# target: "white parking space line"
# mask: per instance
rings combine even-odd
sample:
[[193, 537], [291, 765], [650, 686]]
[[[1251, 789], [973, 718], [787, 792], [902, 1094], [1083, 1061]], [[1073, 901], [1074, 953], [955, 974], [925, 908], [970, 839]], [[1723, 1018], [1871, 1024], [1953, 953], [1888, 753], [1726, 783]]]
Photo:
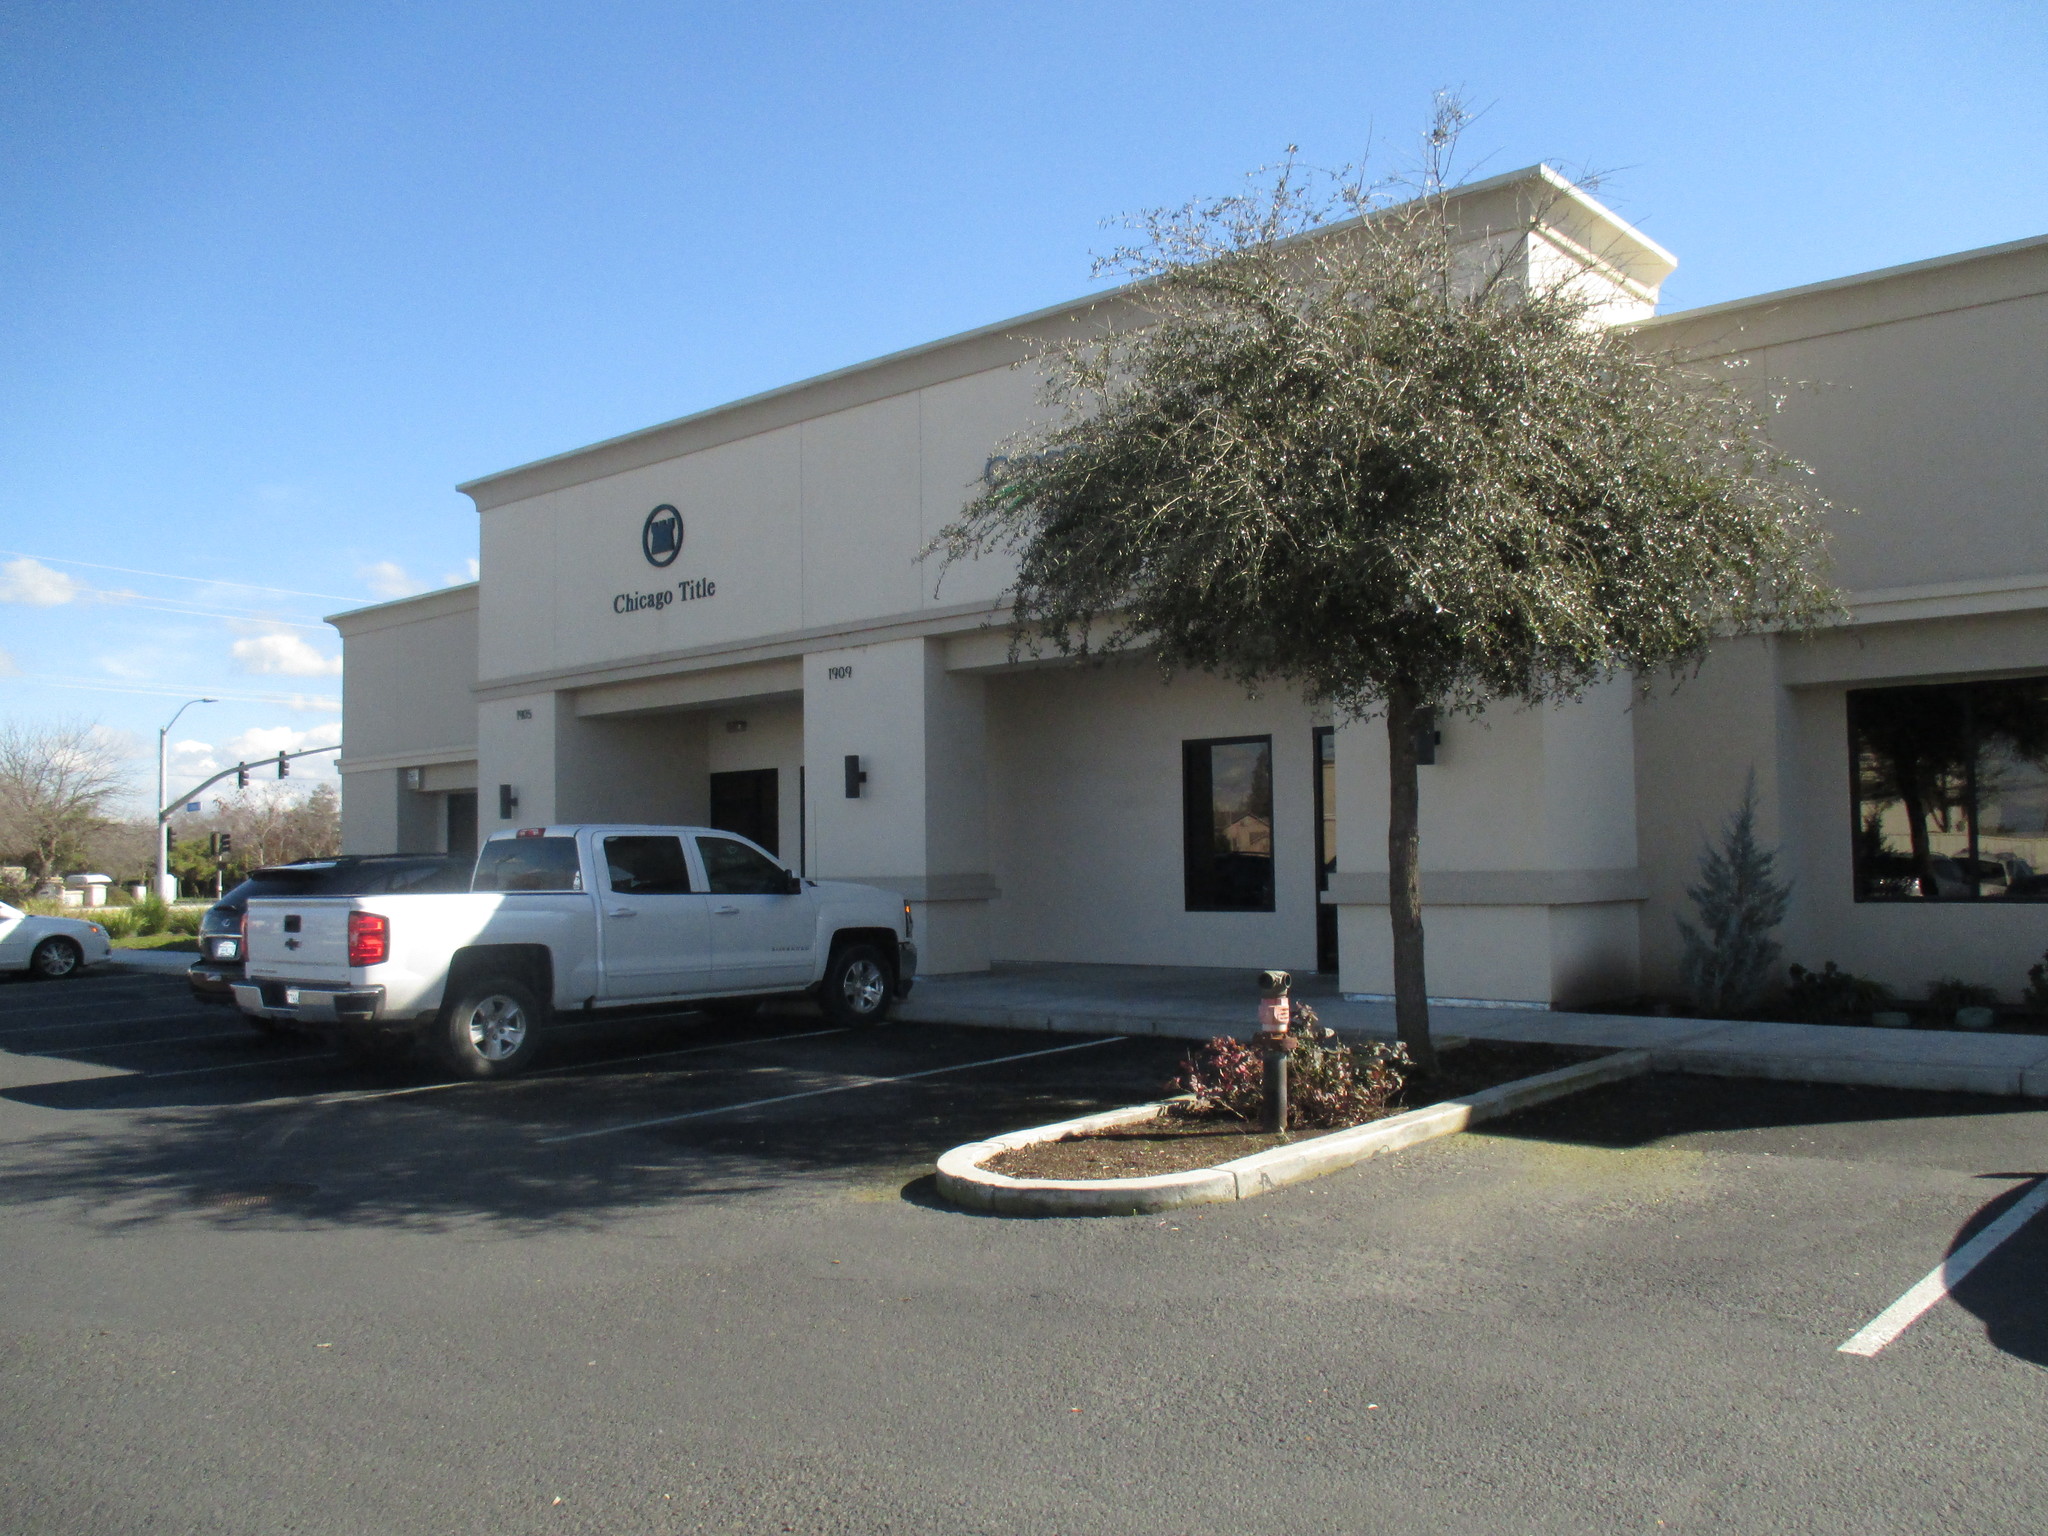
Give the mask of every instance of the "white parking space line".
[[106, 1027], [138, 1027], [161, 1024], [194, 1022], [206, 1015], [196, 1011], [172, 1015], [156, 1015], [139, 1018], [115, 1018], [60, 1021], [39, 1025], [19, 1026], [0, 1030], [0, 1038], [13, 1038], [21, 1035]]
[[168, 1037], [152, 1037], [136, 1040], [99, 1044], [56, 1047], [50, 1049], [63, 1053], [76, 1054], [128, 1050], [188, 1043], [232, 1039], [255, 1043], [261, 1038], [250, 1029]]
[[0, 1001], [0, 1019], [29, 1016], [46, 1012], [61, 1012], [104, 1007], [112, 1003], [140, 1001], [169, 994], [192, 1001], [188, 986], [151, 985], [119, 989], [88, 989], [90, 996], [81, 996], [81, 989], [67, 989], [63, 995], [79, 1000], [62, 1002], [46, 1001], [27, 1001], [11, 1004]]
[[562, 1143], [727, 1114], [749, 1109], [873, 1087], [890, 1085], [940, 1075], [1079, 1050], [1117, 1042], [1127, 1038], [1118, 1036], [1085, 1041], [1041, 1050], [986, 1059], [881, 1078], [862, 1078], [831, 1086], [621, 1124], [539, 1138], [540, 1144]]
[[306, 1062], [336, 1059], [338, 1052], [318, 1052], [299, 1055], [267, 1058], [251, 1061], [204, 1067], [129, 1074], [122, 1080], [134, 1082], [151, 1082], [171, 1078], [250, 1069], [254, 1067], [295, 1065]]
[[341, 1104], [465, 1088], [510, 1087], [535, 1079], [712, 1051], [734, 1049], [793, 1040], [803, 1040], [850, 1032], [844, 1026], [831, 1029], [703, 1044], [622, 1058], [607, 1058], [543, 1069], [505, 1080], [460, 1079], [379, 1090], [343, 1090], [310, 1098], [295, 1097], [261, 1102], [294, 1103], [308, 1105]]
[[1862, 1329], [1837, 1348], [1839, 1352], [1869, 1357], [1876, 1355], [1962, 1282], [1979, 1264], [2048, 1204], [2048, 1178], [2044, 1178], [2024, 1197], [1946, 1259]]

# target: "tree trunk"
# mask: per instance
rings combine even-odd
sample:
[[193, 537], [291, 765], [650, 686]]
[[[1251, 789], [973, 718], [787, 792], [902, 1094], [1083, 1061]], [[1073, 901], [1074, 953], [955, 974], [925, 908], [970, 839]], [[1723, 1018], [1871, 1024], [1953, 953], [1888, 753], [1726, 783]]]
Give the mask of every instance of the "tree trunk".
[[1419, 831], [1416, 733], [1424, 711], [1411, 691], [1397, 688], [1389, 694], [1387, 712], [1389, 747], [1390, 803], [1388, 839], [1389, 861], [1389, 898], [1397, 1033], [1418, 1069], [1433, 1070], [1436, 1063], [1429, 1025], [1418, 870]]

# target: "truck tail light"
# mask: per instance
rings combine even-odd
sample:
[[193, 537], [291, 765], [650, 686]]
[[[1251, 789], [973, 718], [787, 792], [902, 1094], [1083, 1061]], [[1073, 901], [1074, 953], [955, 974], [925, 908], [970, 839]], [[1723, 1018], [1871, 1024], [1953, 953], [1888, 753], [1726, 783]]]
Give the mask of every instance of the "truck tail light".
[[348, 963], [353, 968], [383, 963], [389, 955], [389, 922], [385, 916], [364, 912], [350, 912], [347, 921]]
[[906, 941], [914, 935], [914, 930], [911, 903], [906, 899], [903, 904], [904, 918], [904, 929]]

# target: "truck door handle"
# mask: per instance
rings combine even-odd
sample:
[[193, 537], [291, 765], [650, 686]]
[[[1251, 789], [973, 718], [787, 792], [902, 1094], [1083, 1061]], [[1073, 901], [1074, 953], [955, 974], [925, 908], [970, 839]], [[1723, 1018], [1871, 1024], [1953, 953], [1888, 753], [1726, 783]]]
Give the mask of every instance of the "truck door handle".
[[612, 907], [607, 909], [607, 916], [617, 918], [628, 918], [637, 915], [637, 909], [626, 907]]
[[731, 915], [736, 914], [739, 910], [736, 905], [726, 904], [714, 908], [713, 912], [718, 915]]

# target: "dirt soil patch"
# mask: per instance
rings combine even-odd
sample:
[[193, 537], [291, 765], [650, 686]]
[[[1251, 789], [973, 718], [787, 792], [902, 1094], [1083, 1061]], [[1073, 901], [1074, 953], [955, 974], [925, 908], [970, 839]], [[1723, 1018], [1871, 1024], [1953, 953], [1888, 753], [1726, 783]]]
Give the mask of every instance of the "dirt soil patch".
[[[1311, 1140], [1348, 1127], [1306, 1128], [1278, 1135], [1258, 1131], [1240, 1119], [1222, 1116], [1158, 1119], [1004, 1151], [980, 1164], [990, 1171], [1017, 1178], [1104, 1179], [1147, 1176], [1208, 1168], [1275, 1147]], [[1437, 1073], [1413, 1076], [1386, 1114], [1391, 1115], [1610, 1054], [1606, 1051], [1535, 1044], [1475, 1041], [1441, 1054]]]

